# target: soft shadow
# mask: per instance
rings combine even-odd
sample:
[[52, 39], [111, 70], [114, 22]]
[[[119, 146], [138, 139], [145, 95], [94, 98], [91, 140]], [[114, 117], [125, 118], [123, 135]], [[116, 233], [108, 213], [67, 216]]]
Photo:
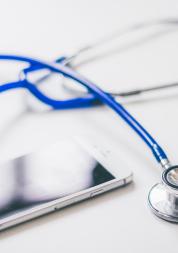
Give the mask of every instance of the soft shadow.
[[1, 142], [6, 139], [6, 135], [7, 137], [9, 133], [14, 127], [16, 127], [22, 119], [27, 116], [28, 112], [27, 110], [23, 110], [23, 111], [19, 113], [16, 117], [12, 118], [8, 123], [4, 125], [0, 132], [0, 138]]

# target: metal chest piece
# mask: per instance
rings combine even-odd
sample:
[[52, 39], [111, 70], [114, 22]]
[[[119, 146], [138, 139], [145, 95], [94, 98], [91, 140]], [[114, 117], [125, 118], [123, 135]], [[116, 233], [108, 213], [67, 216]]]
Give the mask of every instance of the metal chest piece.
[[148, 202], [150, 207], [154, 214], [163, 219], [171, 222], [175, 222], [178, 223], [178, 166], [172, 166], [164, 171], [162, 175], [162, 182], [157, 184], [152, 187], [149, 193], [148, 198]]

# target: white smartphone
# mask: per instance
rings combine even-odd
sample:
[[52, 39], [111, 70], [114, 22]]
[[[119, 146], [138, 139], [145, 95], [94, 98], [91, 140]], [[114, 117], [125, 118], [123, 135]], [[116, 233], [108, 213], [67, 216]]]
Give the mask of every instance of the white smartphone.
[[14, 159], [0, 165], [0, 230], [2, 230], [37, 217], [60, 209], [64, 207], [108, 191], [115, 188], [123, 186], [131, 182], [132, 178], [132, 173], [121, 160], [118, 156], [98, 145], [80, 141], [68, 140], [70, 141], [62, 141], [52, 145], [37, 152]]

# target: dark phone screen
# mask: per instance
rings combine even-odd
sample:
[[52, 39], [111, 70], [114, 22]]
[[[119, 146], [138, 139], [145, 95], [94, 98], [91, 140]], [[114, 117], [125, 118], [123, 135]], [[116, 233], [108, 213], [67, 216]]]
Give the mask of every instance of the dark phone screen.
[[81, 146], [74, 142], [61, 142], [48, 147], [41, 151], [17, 158], [6, 163], [0, 166], [0, 219], [41, 204], [43, 204], [53, 200], [61, 198], [66, 196], [92, 187], [116, 178], [108, 171], [94, 158], [85, 150]]

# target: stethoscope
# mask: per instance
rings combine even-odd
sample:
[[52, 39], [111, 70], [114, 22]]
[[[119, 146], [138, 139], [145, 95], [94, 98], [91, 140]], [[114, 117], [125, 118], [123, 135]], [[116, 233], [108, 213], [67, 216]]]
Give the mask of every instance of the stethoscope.
[[[166, 154], [162, 148], [143, 126], [114, 98], [115, 95], [120, 96], [128, 96], [138, 94], [152, 90], [164, 89], [167, 88], [177, 86], [177, 83], [164, 86], [159, 86], [121, 93], [118, 92], [113, 94], [102, 90], [96, 85], [77, 72], [72, 65], [72, 61], [81, 54], [103, 43], [106, 43], [119, 35], [117, 33], [101, 41], [99, 41], [80, 50], [76, 53], [69, 57], [61, 57], [57, 59], [55, 63], [50, 63], [26, 57], [11, 55], [0, 55], [0, 60], [8, 60], [24, 62], [29, 64], [29, 66], [21, 71], [19, 76], [19, 80], [15, 82], [12, 82], [0, 85], [0, 92], [4, 92], [8, 90], [22, 88], [27, 90], [37, 99], [43, 103], [55, 109], [71, 109], [92, 106], [99, 104], [104, 104], [108, 106], [118, 114], [141, 138], [145, 142], [152, 152], [154, 157], [161, 166], [163, 170], [161, 183], [154, 185], [150, 191], [148, 197], [148, 203], [154, 213], [159, 217], [168, 221], [178, 222], [178, 165], [172, 166]], [[45, 74], [43, 78], [43, 82], [51, 73], [58, 73], [64, 77], [72, 80], [86, 88], [88, 92], [77, 97], [64, 100], [57, 100], [47, 96], [46, 94], [41, 91], [38, 84], [42, 80], [40, 79], [34, 84], [29, 78], [29, 74], [44, 69], [49, 71], [49, 73]], [[178, 25], [178, 19], [170, 19], [168, 20], [164, 20], [139, 24], [120, 31], [119, 36], [127, 33], [131, 31], [140, 29], [146, 26], [158, 24]]]

